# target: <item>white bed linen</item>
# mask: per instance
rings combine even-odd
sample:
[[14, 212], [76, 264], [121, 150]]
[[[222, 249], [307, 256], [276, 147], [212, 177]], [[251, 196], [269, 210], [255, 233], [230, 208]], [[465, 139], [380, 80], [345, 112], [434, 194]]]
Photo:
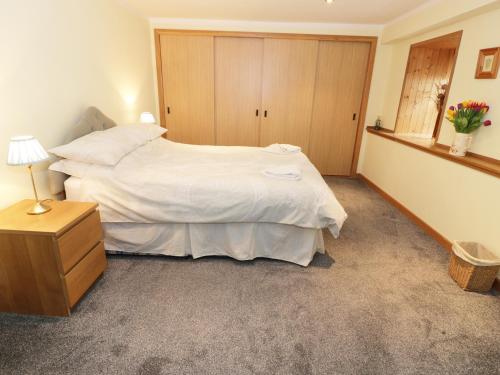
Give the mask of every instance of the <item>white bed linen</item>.
[[289, 225], [269, 223], [237, 223], [215, 224], [188, 224], [172, 223], [168, 224], [134, 223], [104, 223], [105, 243], [105, 249], [111, 252], [115, 251], [127, 253], [178, 256], [191, 256], [195, 259], [206, 256], [227, 256], [240, 260], [249, 260], [257, 258], [269, 258], [283, 260], [305, 266], [309, 264], [316, 252], [324, 253], [324, 244], [321, 230], [300, 228]]
[[[308, 265], [316, 252], [325, 253], [322, 230], [302, 228], [289, 225], [268, 223], [193, 224], [172, 223], [168, 224], [144, 223], [103, 223], [105, 247], [106, 251], [127, 253], [178, 256], [192, 256], [196, 258], [216, 255], [232, 257], [239, 260], [248, 260], [261, 257], [284, 260], [304, 266]], [[80, 201], [81, 178], [71, 177], [65, 181], [66, 199]]]
[[[80, 200], [98, 202], [103, 222], [170, 223], [277, 223], [313, 229], [328, 228], [336, 238], [347, 215], [319, 173], [303, 153], [280, 155], [265, 152], [262, 148], [247, 147], [196, 146], [176, 143], [160, 138], [149, 143], [128, 154], [113, 169], [91, 168], [81, 180]], [[296, 164], [302, 172], [302, 179], [298, 181], [280, 180], [266, 177], [262, 173], [268, 166]]]
[[64, 181], [64, 185], [66, 197], [66, 200], [73, 201], [82, 201], [81, 196], [81, 178], [73, 176], [70, 177]]

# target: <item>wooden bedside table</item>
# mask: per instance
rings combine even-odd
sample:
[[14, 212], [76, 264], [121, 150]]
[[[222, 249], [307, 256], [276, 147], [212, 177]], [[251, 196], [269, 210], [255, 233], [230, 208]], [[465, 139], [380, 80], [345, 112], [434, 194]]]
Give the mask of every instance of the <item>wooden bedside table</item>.
[[103, 236], [99, 213], [96, 204], [91, 203], [64, 201], [50, 201], [52, 210], [42, 215], [27, 215], [27, 210], [34, 204], [34, 200], [24, 200], [0, 212], [0, 311], [5, 312], [59, 316], [69, 316], [70, 311], [93, 283], [105, 270], [107, 263], [102, 240]]

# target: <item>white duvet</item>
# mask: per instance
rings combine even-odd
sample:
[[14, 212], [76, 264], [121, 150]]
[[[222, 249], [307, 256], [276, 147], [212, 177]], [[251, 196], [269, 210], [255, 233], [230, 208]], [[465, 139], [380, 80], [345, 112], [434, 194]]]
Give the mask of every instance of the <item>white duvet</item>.
[[[283, 155], [264, 152], [262, 148], [246, 147], [199, 146], [176, 143], [160, 138], [137, 149], [123, 158], [115, 167], [102, 167], [94, 166], [88, 169], [81, 180], [81, 200], [98, 201], [103, 222], [176, 223], [208, 223], [259, 222], [288, 224], [306, 228], [327, 228], [337, 237], [347, 215], [319, 173], [302, 152]], [[261, 172], [267, 168], [293, 164], [301, 170], [301, 180], [285, 180], [268, 177]]]

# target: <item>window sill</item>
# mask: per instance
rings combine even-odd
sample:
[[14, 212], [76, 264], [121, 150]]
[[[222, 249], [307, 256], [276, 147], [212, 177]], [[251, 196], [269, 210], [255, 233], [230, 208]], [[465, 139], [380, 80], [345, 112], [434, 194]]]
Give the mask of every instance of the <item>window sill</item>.
[[377, 130], [372, 126], [368, 126], [367, 129], [368, 132], [405, 145], [428, 153], [453, 162], [469, 167], [496, 177], [500, 177], [500, 160], [479, 155], [478, 154], [470, 153], [463, 157], [458, 157], [448, 154], [449, 147], [438, 143], [434, 144], [429, 144], [429, 142], [416, 139], [414, 140], [407, 137], [396, 136], [393, 131], [385, 129]]

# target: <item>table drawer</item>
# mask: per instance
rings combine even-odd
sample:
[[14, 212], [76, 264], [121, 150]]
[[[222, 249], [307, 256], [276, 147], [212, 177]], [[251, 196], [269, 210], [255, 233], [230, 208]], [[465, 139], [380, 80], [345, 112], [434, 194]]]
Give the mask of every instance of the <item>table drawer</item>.
[[65, 274], [81, 260], [103, 237], [102, 227], [98, 210], [92, 213], [60, 237], [57, 241], [63, 269]]
[[103, 242], [99, 242], [79, 263], [75, 265], [73, 269], [65, 276], [65, 281], [68, 294], [68, 301], [71, 308], [73, 307], [95, 281], [104, 271], [107, 265]]

